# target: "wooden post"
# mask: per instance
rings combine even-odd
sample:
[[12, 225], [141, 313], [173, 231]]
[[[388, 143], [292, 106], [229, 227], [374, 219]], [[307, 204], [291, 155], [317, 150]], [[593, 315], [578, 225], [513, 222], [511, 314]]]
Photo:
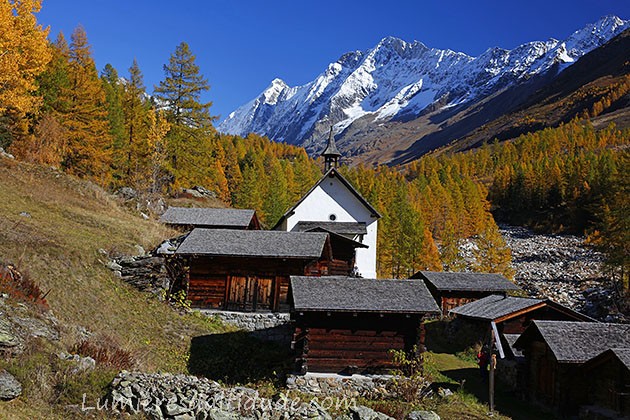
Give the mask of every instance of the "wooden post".
[[[496, 354], [491, 353], [490, 361], [489, 384], [489, 397], [490, 413], [493, 413], [494, 409], [494, 389], [495, 371], [497, 358], [496, 360]], [[491, 350], [492, 353], [492, 347]]]

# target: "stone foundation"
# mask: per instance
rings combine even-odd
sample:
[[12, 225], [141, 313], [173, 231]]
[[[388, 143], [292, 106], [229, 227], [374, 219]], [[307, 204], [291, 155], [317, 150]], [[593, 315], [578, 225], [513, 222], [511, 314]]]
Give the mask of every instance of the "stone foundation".
[[232, 325], [242, 330], [250, 332], [252, 336], [267, 341], [273, 341], [283, 344], [290, 345], [292, 337], [293, 331], [290, 321], [290, 315], [287, 313], [253, 313], [213, 310], [201, 309], [200, 312], [207, 316], [217, 318], [227, 324]]

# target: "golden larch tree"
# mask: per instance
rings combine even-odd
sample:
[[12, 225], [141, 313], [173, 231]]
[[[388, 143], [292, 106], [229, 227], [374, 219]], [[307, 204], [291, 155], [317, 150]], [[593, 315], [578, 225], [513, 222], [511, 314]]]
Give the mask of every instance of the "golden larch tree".
[[0, 146], [8, 146], [13, 139], [18, 138], [27, 131], [27, 125], [26, 114], [36, 112], [41, 104], [41, 98], [33, 93], [37, 90], [36, 77], [43, 72], [51, 57], [47, 40], [48, 30], [38, 24], [35, 15], [41, 8], [41, 0], [0, 0], [0, 123], [3, 127], [3, 135], [0, 139]]
[[69, 106], [61, 121], [68, 131], [68, 152], [64, 161], [64, 165], [68, 171], [76, 175], [88, 177], [93, 179], [104, 185], [108, 183], [111, 176], [111, 155], [112, 149], [105, 95], [102, 84], [99, 78], [84, 29], [80, 26], [72, 33], [70, 49], [70, 90], [63, 93], [69, 98]]

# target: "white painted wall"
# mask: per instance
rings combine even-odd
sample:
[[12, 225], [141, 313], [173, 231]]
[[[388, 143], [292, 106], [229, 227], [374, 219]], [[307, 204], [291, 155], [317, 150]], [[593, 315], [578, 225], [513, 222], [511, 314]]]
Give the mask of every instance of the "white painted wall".
[[362, 241], [369, 248], [357, 248], [356, 253], [356, 265], [361, 276], [365, 278], [376, 278], [377, 220], [356, 196], [335, 176], [328, 177], [317, 186], [294, 210], [294, 214], [289, 216], [280, 226], [281, 230], [291, 231], [299, 221], [330, 221], [330, 215], [334, 214], [337, 222], [362, 222], [366, 224], [367, 232]]

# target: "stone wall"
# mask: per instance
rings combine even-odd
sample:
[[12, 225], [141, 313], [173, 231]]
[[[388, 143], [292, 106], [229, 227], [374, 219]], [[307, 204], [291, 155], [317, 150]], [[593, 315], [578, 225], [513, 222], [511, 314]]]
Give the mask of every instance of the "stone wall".
[[[159, 420], [167, 419], [180, 420], [208, 419], [217, 420], [236, 420], [240, 419], [257, 420], [308, 420], [312, 419], [333, 420], [329, 410], [333, 409], [343, 414], [337, 415], [336, 420], [394, 420], [393, 418], [367, 407], [356, 404], [356, 399], [323, 397], [301, 398], [280, 393], [271, 398], [261, 397], [255, 389], [244, 387], [225, 387], [212, 380], [184, 375], [133, 373], [123, 371], [112, 381], [110, 394], [99, 401], [90, 402], [84, 400], [81, 409], [82, 414], [97, 414], [97, 412], [139, 414], [150, 419]], [[440, 420], [436, 413], [425, 411], [414, 411], [407, 416], [407, 420]]]
[[388, 399], [400, 397], [402, 391], [417, 387], [418, 398], [424, 397], [433, 392], [431, 388], [431, 383], [426, 381], [414, 384], [407, 378], [389, 375], [356, 375], [346, 376], [331, 374], [324, 374], [308, 373], [304, 375], [288, 375], [286, 383], [287, 389], [300, 391], [304, 393], [325, 396], [332, 396], [354, 398], [360, 397], [370, 399]]
[[250, 332], [252, 336], [267, 341], [272, 341], [289, 346], [292, 338], [293, 330], [288, 313], [251, 313], [215, 310], [199, 309], [201, 313], [207, 316], [216, 318], [225, 323], [236, 327], [242, 330]]

